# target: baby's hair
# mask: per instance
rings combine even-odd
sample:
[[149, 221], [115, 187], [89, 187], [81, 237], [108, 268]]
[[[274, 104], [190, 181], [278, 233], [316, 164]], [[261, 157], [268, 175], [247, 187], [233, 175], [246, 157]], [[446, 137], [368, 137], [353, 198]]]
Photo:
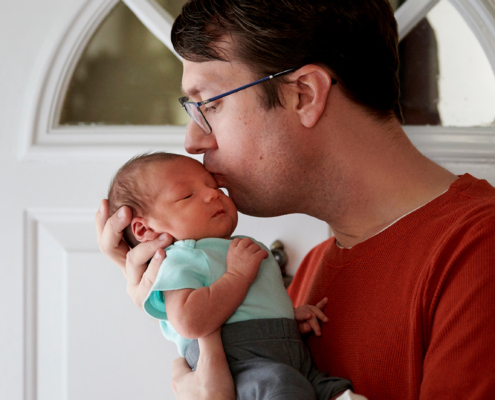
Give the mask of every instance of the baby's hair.
[[[172, 153], [160, 152], [149, 152], [135, 156], [125, 163], [118, 171], [113, 178], [110, 184], [108, 194], [109, 215], [113, 215], [117, 210], [126, 205], [131, 209], [133, 217], [148, 215], [156, 198], [157, 193], [151, 193], [149, 183], [146, 177], [146, 169], [159, 162], [166, 162], [188, 157]], [[130, 224], [124, 229], [123, 234], [124, 239], [130, 247], [135, 247], [139, 242], [132, 232]]]

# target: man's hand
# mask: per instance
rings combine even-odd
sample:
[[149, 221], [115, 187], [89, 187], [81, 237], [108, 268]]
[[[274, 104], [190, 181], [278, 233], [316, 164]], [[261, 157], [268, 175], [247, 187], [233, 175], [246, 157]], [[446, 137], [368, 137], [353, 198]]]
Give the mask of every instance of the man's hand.
[[203, 338], [199, 339], [200, 355], [196, 371], [192, 372], [184, 358], [179, 358], [174, 361], [173, 365], [172, 388], [178, 400], [236, 400], [234, 383], [225, 355], [221, 338], [221, 332], [219, 328], [218, 330]]
[[[136, 304], [141, 308], [143, 302], [150, 290], [156, 278], [160, 266], [166, 255], [163, 249], [169, 246], [172, 242], [173, 238], [168, 234], [164, 234], [152, 241], [141, 243], [130, 251], [128, 246], [122, 239], [122, 232], [127, 225], [129, 225], [132, 219], [132, 211], [127, 207], [123, 207], [109, 218], [108, 211], [108, 200], [102, 200], [101, 206], [95, 217], [96, 230], [98, 242], [101, 251], [120, 267], [127, 280], [127, 292]], [[151, 259], [148, 266], [146, 263]]]
[[318, 319], [325, 323], [328, 322], [328, 318], [322, 311], [325, 307], [329, 299], [325, 297], [315, 306], [311, 305], [304, 305], [300, 306], [295, 309], [295, 318], [299, 325], [301, 333], [309, 333], [312, 329], [316, 335], [319, 336], [321, 335], [321, 329]]
[[261, 247], [248, 238], [237, 238], [231, 241], [227, 255], [227, 272], [247, 280], [250, 285], [256, 279], [262, 260], [268, 258], [268, 254], [266, 250], [261, 249]]

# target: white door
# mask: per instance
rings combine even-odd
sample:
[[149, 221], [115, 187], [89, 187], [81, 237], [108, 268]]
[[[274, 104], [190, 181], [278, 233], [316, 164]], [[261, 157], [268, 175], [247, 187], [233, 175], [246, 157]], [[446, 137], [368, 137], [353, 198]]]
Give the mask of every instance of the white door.
[[[8, 400], [173, 399], [170, 383], [172, 360], [178, 356], [173, 345], [163, 339], [156, 323], [136, 308], [125, 292], [125, 282], [119, 270], [100, 254], [94, 234], [94, 215], [101, 199], [105, 197], [109, 180], [118, 167], [131, 156], [142, 151], [158, 149], [182, 153], [184, 127], [153, 125], [109, 125], [64, 123], [66, 93], [73, 90], [73, 75], [91, 37], [118, 2], [114, 0], [18, 0], [14, 2], [3, 2], [0, 14], [0, 205], [3, 229], [0, 234], [0, 307], [2, 321], [0, 331], [0, 398]], [[415, 125], [405, 129], [424, 152], [456, 172], [468, 172], [495, 183], [494, 156], [494, 126], [479, 127], [470, 121], [469, 125], [428, 127]], [[270, 219], [255, 219], [242, 216], [237, 232], [255, 237], [269, 245], [276, 239], [284, 241], [290, 259], [289, 272], [294, 273], [303, 255], [313, 246], [329, 236], [325, 223], [300, 215]], [[495, 66], [495, 8], [491, 2], [454, 2], [458, 14], [470, 23], [469, 27], [479, 42], [489, 66]], [[151, 0], [127, 0], [126, 4], [151, 31], [165, 43], [172, 18]], [[430, 10], [438, 1], [408, 1], [397, 14], [404, 37]], [[115, 27], [104, 47], [112, 48], [112, 38], [124, 34], [127, 26]], [[72, 100], [75, 108], [85, 103], [76, 91]], [[174, 8], [175, 1], [160, 0], [160, 4]]]

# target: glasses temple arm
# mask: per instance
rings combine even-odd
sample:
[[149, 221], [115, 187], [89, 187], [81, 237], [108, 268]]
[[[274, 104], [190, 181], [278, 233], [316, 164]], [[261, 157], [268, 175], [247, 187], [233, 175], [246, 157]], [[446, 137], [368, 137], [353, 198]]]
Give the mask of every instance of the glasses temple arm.
[[204, 105], [224, 97], [255, 85], [285, 74], [289, 73], [294, 71], [296, 69], [290, 69], [283, 71], [266, 77], [256, 81], [240, 87], [230, 91], [203, 101], [202, 101], [196, 104], [199, 106]]

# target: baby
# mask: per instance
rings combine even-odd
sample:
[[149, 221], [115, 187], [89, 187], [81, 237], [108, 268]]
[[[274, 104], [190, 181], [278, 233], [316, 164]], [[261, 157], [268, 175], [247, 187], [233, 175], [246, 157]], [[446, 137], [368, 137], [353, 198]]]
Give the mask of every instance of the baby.
[[264, 245], [247, 237], [231, 237], [238, 221], [237, 210], [232, 200], [219, 189], [215, 180], [200, 162], [188, 157], [166, 153], [152, 153], [133, 158], [118, 171], [111, 184], [108, 197], [111, 214], [123, 206], [130, 206], [134, 218], [124, 232], [124, 239], [132, 246], [154, 239], [165, 232], [173, 235], [174, 243], [166, 249], [166, 256], [152, 289], [142, 306], [149, 315], [159, 320], [164, 337], [175, 342], [180, 353], [195, 370], [199, 357], [198, 338], [207, 336], [222, 326], [222, 339], [229, 364], [236, 385], [237, 399], [314, 399], [329, 400], [352, 387], [349, 380], [329, 377], [315, 368], [308, 350], [301, 339], [298, 324], [306, 320], [319, 335], [318, 319], [326, 321], [326, 317], [317, 306], [302, 306], [295, 310], [283, 284], [280, 269], [272, 255]]

